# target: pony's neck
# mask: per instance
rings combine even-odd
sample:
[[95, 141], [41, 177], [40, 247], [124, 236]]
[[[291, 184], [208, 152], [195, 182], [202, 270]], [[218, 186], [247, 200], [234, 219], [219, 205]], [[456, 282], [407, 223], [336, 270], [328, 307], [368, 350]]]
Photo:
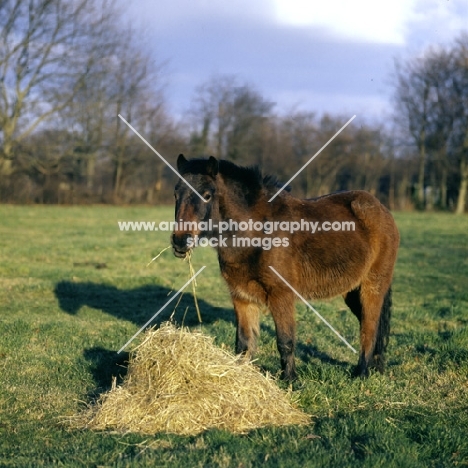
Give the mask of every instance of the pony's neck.
[[228, 177], [223, 177], [221, 174], [218, 179], [218, 190], [219, 216], [220, 220], [241, 220], [251, 218], [253, 214], [258, 206], [267, 203], [267, 198], [260, 187], [243, 187], [242, 184], [237, 183]]

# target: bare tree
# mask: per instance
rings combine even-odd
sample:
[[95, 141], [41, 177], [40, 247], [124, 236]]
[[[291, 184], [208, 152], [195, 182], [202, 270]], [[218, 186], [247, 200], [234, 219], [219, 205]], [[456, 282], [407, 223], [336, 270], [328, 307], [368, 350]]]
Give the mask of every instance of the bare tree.
[[97, 17], [94, 22], [94, 28], [91, 35], [86, 38], [88, 49], [91, 53], [87, 64], [86, 75], [70, 103], [60, 114], [69, 129], [73, 129], [75, 137], [75, 153], [82, 163], [80, 173], [84, 178], [86, 191], [91, 194], [94, 188], [94, 182], [97, 160], [102, 154], [102, 150], [108, 143], [106, 139], [108, 127], [115, 122], [115, 115], [111, 115], [110, 105], [114, 97], [112, 93], [116, 75], [118, 71], [114, 65], [121, 52], [122, 42], [126, 40], [120, 34], [116, 35], [117, 20], [118, 16], [116, 10], [112, 15], [108, 13]]
[[108, 27], [113, 11], [111, 2], [105, 1], [101, 4], [94, 0], [5, 0], [0, 3], [0, 178], [12, 172], [16, 146], [39, 128], [47, 124], [70, 104], [84, 84], [95, 59], [98, 43], [88, 40], [104, 26]]
[[[295, 165], [298, 169], [308, 161], [319, 148], [319, 124], [314, 113], [298, 111], [300, 112], [293, 112], [282, 119], [280, 125], [280, 136], [283, 145], [280, 158], [284, 167], [286, 161]], [[303, 195], [307, 197], [315, 195], [320, 191], [322, 186], [326, 161], [322, 160], [316, 160], [313, 165], [309, 165], [300, 175], [296, 183], [299, 182], [301, 186]]]
[[[468, 188], [468, 34], [464, 33], [450, 46], [429, 49], [423, 58], [410, 60], [398, 66], [396, 87], [397, 115], [401, 127], [405, 128], [419, 149], [418, 190], [418, 200], [421, 206], [424, 200], [426, 207], [431, 207], [435, 200], [435, 192], [438, 192], [439, 204], [444, 210], [447, 206], [448, 178], [458, 180], [456, 213], [464, 213]], [[431, 188], [434, 195], [424, 198], [424, 182]]]
[[427, 128], [429, 115], [431, 82], [429, 73], [427, 63], [424, 59], [419, 58], [403, 62], [396, 62], [396, 91], [395, 95], [396, 103], [396, 122], [405, 128], [418, 150], [419, 159], [418, 170], [416, 199], [419, 207], [423, 208], [425, 204], [425, 173], [427, 158]]
[[[8, 176], [19, 170], [39, 182], [38, 171], [49, 172], [66, 184], [70, 184], [88, 197], [93, 197], [106, 186], [112, 190], [114, 200], [118, 200], [126, 180], [130, 180], [139, 159], [135, 157], [134, 136], [118, 117], [119, 113], [141, 128], [147, 125], [147, 119], [155, 118], [160, 124], [163, 111], [163, 98], [160, 76], [161, 66], [155, 63], [144, 43], [139, 43], [135, 33], [122, 22], [122, 10], [117, 8], [117, 0], [0, 0], [0, 187], [14, 179]], [[47, 129], [49, 137], [58, 139], [47, 145], [50, 155], [38, 150], [39, 160], [31, 149], [35, 143], [43, 141]], [[97, 169], [100, 173], [99, 191], [95, 185]], [[63, 134], [67, 135], [67, 149], [61, 144]], [[167, 131], [171, 121], [165, 113]]]
[[128, 127], [118, 116], [120, 114], [136, 128], [149, 130], [153, 128], [155, 120], [159, 120], [160, 116], [165, 113], [162, 91], [158, 86], [162, 67], [149, 57], [133, 40], [133, 32], [129, 29], [126, 33], [126, 40], [122, 42], [111, 66], [113, 80], [108, 89], [109, 94], [109, 102], [110, 118], [112, 123], [109, 135], [110, 139], [110, 156], [114, 164], [113, 189], [115, 202], [119, 199], [125, 176], [125, 172], [133, 163], [133, 145], [136, 141], [132, 132]]
[[458, 164], [459, 179], [458, 196], [455, 213], [462, 214], [465, 210], [468, 187], [468, 33], [463, 33], [457, 40], [453, 52], [451, 90], [453, 94], [452, 98], [454, 119], [454, 129], [450, 143], [450, 145]]
[[265, 135], [267, 123], [273, 104], [265, 100], [250, 84], [239, 84], [237, 77], [227, 75], [214, 77], [197, 89], [191, 112], [194, 118], [195, 128], [191, 136], [191, 143], [193, 154], [213, 154], [220, 158], [227, 158], [242, 163], [257, 163], [262, 161], [262, 151], [260, 142]]
[[191, 113], [193, 117], [195, 129], [192, 131], [191, 138], [192, 153], [201, 155], [209, 153], [221, 158], [225, 155], [224, 151], [226, 131], [230, 124], [230, 115], [227, 108], [232, 90], [237, 84], [237, 79], [232, 76], [223, 75], [213, 77], [207, 82], [198, 87], [194, 98]]

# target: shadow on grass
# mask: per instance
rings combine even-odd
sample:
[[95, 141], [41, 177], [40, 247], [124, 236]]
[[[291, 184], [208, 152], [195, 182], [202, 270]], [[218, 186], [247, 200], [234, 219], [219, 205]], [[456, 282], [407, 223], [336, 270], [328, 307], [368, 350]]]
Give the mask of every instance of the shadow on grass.
[[96, 384], [96, 388], [89, 392], [88, 397], [92, 399], [98, 398], [99, 394], [109, 390], [112, 386], [112, 378], [116, 377], [116, 383], [120, 384], [127, 373], [127, 369], [129, 356], [129, 352], [123, 352], [119, 354], [112, 350], [108, 350], [101, 347], [95, 347], [84, 350], [83, 354], [89, 365], [89, 369]]
[[[315, 345], [305, 344], [298, 342], [296, 346], [297, 352], [297, 356], [304, 362], [310, 362], [310, 358], [317, 359], [323, 363], [330, 364], [334, 366], [338, 366], [345, 369], [350, 369], [350, 363], [346, 361], [339, 360], [331, 357], [327, 354], [319, 350]], [[357, 363], [357, 357], [356, 360]]]
[[[306, 344], [300, 341], [300, 337], [297, 337], [296, 347], [295, 352], [296, 357], [300, 359], [303, 363], [309, 363], [311, 358], [317, 359], [318, 360], [325, 364], [329, 364], [342, 367], [343, 368], [349, 368], [349, 362], [338, 360], [319, 350], [316, 345]], [[266, 324], [261, 324], [261, 331], [262, 333], [266, 332], [271, 338], [276, 338], [276, 333], [273, 327]]]
[[[117, 318], [129, 321], [139, 326], [144, 325], [176, 292], [164, 287], [156, 285], [147, 285], [132, 289], [123, 290], [110, 285], [89, 282], [85, 283], [78, 283], [67, 281], [62, 281], [56, 284], [54, 292], [59, 302], [60, 308], [65, 312], [73, 315], [77, 313], [81, 307], [86, 306], [102, 311]], [[216, 307], [201, 299], [198, 300], [203, 322], [208, 324], [219, 320], [234, 323], [234, 314], [232, 309]], [[175, 319], [178, 323], [182, 322], [185, 309], [190, 308], [184, 319], [184, 326], [196, 326], [198, 322], [192, 294], [184, 293], [178, 305]], [[169, 319], [180, 296], [172, 301], [154, 320], [151, 325], [158, 325]]]

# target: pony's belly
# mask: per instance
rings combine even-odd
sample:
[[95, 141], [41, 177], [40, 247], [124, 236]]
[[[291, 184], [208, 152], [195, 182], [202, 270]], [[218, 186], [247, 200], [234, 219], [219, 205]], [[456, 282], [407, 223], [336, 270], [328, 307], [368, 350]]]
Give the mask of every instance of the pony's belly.
[[329, 299], [345, 294], [359, 286], [366, 271], [365, 265], [358, 265], [351, 274], [349, 272], [345, 273], [339, 269], [332, 268], [314, 272], [310, 274], [302, 276], [297, 283], [297, 290], [305, 297], [318, 300]]

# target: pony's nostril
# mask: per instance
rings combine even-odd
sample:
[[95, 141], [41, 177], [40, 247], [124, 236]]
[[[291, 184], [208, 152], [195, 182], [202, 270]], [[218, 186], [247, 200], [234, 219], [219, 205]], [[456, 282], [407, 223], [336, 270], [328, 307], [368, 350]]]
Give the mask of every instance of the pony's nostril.
[[189, 234], [185, 234], [179, 235], [173, 234], [172, 237], [172, 245], [177, 248], [180, 249], [187, 249], [188, 239], [192, 236]]

